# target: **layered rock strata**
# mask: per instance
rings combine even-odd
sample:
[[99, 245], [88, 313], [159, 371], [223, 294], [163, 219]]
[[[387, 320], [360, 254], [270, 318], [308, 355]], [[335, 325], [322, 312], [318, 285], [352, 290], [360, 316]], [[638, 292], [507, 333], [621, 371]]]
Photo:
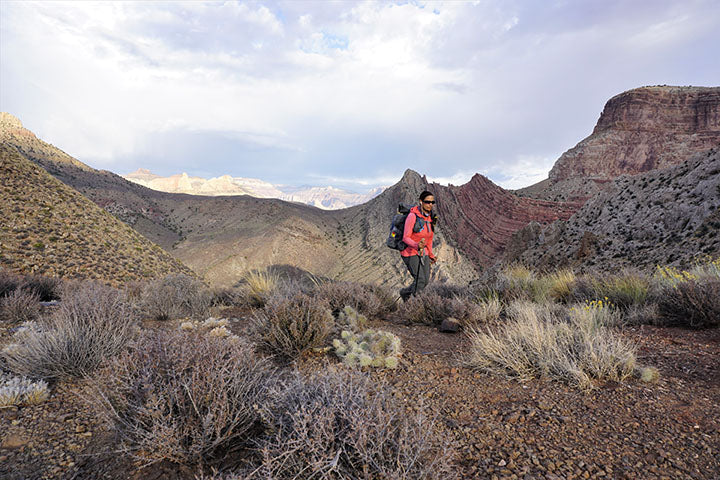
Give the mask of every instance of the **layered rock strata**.
[[624, 174], [633, 175], [682, 163], [693, 155], [720, 145], [720, 87], [684, 87], [657, 86], [637, 88], [617, 95], [607, 102], [592, 134], [562, 155], [549, 173], [549, 178], [545, 185], [532, 186], [518, 191], [519, 195], [558, 200], [584, 201], [607, 186], [608, 182]]

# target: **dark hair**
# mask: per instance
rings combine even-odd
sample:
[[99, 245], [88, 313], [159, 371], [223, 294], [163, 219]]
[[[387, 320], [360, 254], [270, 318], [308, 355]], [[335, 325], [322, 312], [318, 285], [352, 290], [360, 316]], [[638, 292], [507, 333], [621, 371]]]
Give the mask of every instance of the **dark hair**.
[[[438, 217], [437, 215], [434, 211], [431, 216], [431, 226], [433, 233], [438, 222]], [[427, 197], [435, 195], [431, 192], [426, 190], [421, 193], [419, 197], [420, 201], [424, 201]]]
[[420, 194], [419, 199], [422, 201], [429, 196], [434, 196], [432, 192], [425, 190]]

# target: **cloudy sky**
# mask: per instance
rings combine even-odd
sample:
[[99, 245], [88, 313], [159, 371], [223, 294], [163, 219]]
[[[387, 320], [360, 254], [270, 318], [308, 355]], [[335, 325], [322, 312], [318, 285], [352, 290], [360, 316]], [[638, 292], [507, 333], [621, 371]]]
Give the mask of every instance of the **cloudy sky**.
[[0, 110], [14, 114], [33, 132], [93, 167], [125, 174], [141, 166], [162, 175], [184, 172], [207, 178], [227, 174], [287, 184], [333, 185], [359, 191], [396, 182], [408, 167], [444, 183], [463, 184], [477, 171], [509, 189], [543, 180], [557, 157], [590, 133], [607, 99], [635, 87], [658, 84], [715, 86], [720, 85], [720, 2], [713, 0], [555, 0], [488, 0], [473, 2], [304, 2], [18, 2], [0, 1]]

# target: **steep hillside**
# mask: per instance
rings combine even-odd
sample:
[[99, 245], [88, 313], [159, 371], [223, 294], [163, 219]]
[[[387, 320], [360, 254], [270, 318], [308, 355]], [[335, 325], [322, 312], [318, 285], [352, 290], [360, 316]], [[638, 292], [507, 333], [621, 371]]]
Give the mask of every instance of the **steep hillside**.
[[191, 272], [163, 250], [103, 210], [76, 191], [51, 176], [44, 170], [22, 156], [10, 145], [3, 142], [0, 146], [0, 176], [2, 183], [0, 190], [0, 216], [3, 220], [0, 232], [0, 265], [11, 270], [28, 273], [33, 272], [52, 276], [94, 278], [113, 283], [119, 283], [128, 280], [160, 276], [168, 273]]
[[720, 87], [683, 87], [657, 86], [637, 88], [617, 95], [607, 102], [592, 134], [562, 155], [549, 173], [549, 179], [541, 183], [518, 191], [519, 195], [545, 199], [583, 201], [603, 189], [608, 182], [623, 174], [633, 175], [682, 163], [693, 155], [720, 145]]
[[720, 147], [697, 155], [679, 165], [634, 176], [623, 176], [610, 183], [605, 190], [592, 198], [566, 222], [560, 221], [544, 228], [535, 222], [517, 233], [507, 251], [506, 261], [518, 260], [540, 267], [570, 266], [582, 269], [603, 271], [614, 270], [623, 265], [651, 269], [657, 264], [686, 265], [697, 255], [717, 256], [720, 252]]

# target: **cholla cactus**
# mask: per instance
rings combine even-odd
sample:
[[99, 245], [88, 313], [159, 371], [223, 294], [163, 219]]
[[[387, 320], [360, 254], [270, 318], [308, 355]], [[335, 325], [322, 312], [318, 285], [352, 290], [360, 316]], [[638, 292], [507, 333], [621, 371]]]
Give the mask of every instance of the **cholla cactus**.
[[193, 322], [189, 321], [183, 322], [180, 326], [181, 330], [189, 332], [200, 332], [215, 337], [224, 338], [235, 341], [239, 339], [239, 337], [231, 332], [227, 327], [229, 323], [227, 319], [217, 319], [211, 317], [202, 322]]
[[338, 324], [341, 329], [353, 332], [359, 332], [363, 330], [367, 323], [367, 318], [359, 313], [351, 306], [345, 306], [338, 316]]
[[30, 405], [34, 405], [44, 402], [48, 397], [48, 384], [43, 380], [35, 382], [27, 378], [0, 373], [0, 408], [9, 406]]
[[212, 329], [208, 332], [208, 335], [218, 337], [227, 337], [231, 336], [231, 332], [224, 326], [219, 326]]
[[213, 329], [219, 327], [227, 327], [228, 323], [228, 319], [218, 319], [211, 317], [204, 321], [201, 325], [202, 328]]
[[341, 339], [334, 339], [333, 344], [336, 355], [342, 359], [344, 363], [350, 366], [385, 368], [395, 368], [399, 365], [400, 345], [400, 339], [392, 333], [368, 329], [361, 333], [353, 333], [345, 329], [341, 334]]
[[188, 322], [184, 322], [180, 325], [180, 329], [184, 331], [193, 331], [196, 329], [196, 325], [194, 322], [186, 321]]

